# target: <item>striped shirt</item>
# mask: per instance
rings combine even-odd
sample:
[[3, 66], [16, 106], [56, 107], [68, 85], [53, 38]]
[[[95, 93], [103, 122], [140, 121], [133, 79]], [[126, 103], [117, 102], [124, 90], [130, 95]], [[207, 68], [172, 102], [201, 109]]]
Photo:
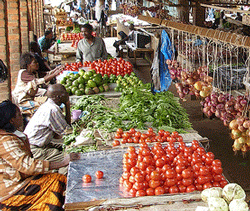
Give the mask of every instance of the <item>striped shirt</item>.
[[49, 144], [52, 139], [53, 139], [54, 133], [61, 135], [70, 127], [67, 123], [61, 109], [58, 105], [56, 105], [54, 101], [50, 99], [48, 99], [45, 103], [41, 105], [30, 120], [28, 124], [25, 129], [24, 133], [28, 136], [30, 144], [35, 145], [39, 147], [43, 147]]
[[20, 132], [15, 134], [6, 132], [7, 131], [0, 130], [0, 191], [0, 202], [6, 200], [23, 187], [33, 178], [33, 175], [43, 174], [49, 172], [49, 161], [43, 161], [32, 158], [32, 154], [30, 150], [30, 146], [26, 136]]

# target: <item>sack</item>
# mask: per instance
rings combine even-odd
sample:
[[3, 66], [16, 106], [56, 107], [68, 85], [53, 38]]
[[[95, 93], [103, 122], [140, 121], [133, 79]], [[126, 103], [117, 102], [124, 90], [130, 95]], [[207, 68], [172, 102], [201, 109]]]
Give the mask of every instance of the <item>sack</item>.
[[7, 68], [1, 59], [0, 60], [0, 83], [4, 82], [7, 78], [8, 76], [8, 69]]

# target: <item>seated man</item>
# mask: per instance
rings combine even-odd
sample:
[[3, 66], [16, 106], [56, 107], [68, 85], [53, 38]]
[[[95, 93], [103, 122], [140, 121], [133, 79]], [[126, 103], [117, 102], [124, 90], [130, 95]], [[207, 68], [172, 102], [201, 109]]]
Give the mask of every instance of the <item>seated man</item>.
[[53, 41], [53, 34], [52, 30], [46, 30], [44, 36], [39, 38], [38, 42], [42, 53], [43, 52], [50, 54], [48, 53], [53, 54], [54, 54], [54, 52], [49, 50], [49, 49], [52, 45]]
[[[63, 137], [61, 135], [65, 134], [66, 130], [70, 128], [71, 121], [69, 95], [66, 90], [64, 86], [60, 84], [56, 84], [48, 86], [47, 94], [48, 100], [43, 104], [39, 108], [30, 120], [25, 129], [24, 133], [28, 136], [34, 158], [46, 160], [51, 161], [59, 161], [63, 160], [64, 156], [62, 150], [61, 145], [52, 143], [53, 139], [59, 139]], [[60, 107], [59, 107], [62, 103], [65, 105], [66, 111], [66, 116], [63, 115]], [[60, 173], [66, 173], [66, 169], [62, 169]]]
[[116, 52], [119, 52], [119, 47], [120, 45], [124, 45], [126, 43], [124, 42], [130, 40], [130, 41], [134, 40], [134, 30], [135, 32], [134, 24], [130, 24], [129, 29], [130, 33], [129, 31], [129, 35], [127, 35], [122, 31], [121, 30], [118, 34], [121, 36], [121, 40], [115, 41], [113, 45], [116, 49]]

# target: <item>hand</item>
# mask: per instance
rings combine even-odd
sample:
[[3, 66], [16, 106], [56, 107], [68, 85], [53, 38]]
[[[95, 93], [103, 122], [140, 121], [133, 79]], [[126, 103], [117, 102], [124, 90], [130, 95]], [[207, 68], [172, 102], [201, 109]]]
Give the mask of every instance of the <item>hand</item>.
[[53, 74], [56, 76], [60, 74], [63, 70], [65, 66], [63, 65], [61, 65], [57, 67], [53, 70]]

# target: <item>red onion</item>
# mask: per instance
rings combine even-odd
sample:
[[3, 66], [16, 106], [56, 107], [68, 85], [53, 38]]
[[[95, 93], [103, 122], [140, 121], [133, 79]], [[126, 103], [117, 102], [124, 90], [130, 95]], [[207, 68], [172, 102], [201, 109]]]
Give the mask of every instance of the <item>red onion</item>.
[[240, 101], [240, 103], [242, 106], [246, 106], [247, 104], [247, 100], [243, 99]]

